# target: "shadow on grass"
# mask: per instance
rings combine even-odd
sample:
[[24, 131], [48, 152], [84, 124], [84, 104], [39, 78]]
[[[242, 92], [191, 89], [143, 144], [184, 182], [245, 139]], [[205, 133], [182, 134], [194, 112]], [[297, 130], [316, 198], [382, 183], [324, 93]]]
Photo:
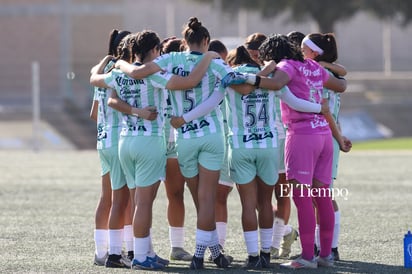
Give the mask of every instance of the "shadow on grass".
[[[326, 268], [322, 267], [315, 269], [311, 269], [297, 270], [281, 268], [279, 263], [271, 263], [272, 267], [259, 270], [250, 270], [242, 269], [243, 262], [235, 260], [229, 269], [218, 269], [213, 263], [205, 262], [205, 269], [196, 271], [197, 274], [198, 272], [205, 273], [298, 273], [295, 271], [300, 271], [300, 273], [372, 273], [411, 273], [411, 269], [406, 269], [402, 266], [388, 265], [378, 263], [364, 262], [359, 261], [343, 260], [336, 262], [334, 268]], [[193, 270], [189, 270], [189, 262], [183, 263], [177, 262], [179, 263], [172, 263], [165, 269], [161, 272], [172, 273], [193, 273]]]

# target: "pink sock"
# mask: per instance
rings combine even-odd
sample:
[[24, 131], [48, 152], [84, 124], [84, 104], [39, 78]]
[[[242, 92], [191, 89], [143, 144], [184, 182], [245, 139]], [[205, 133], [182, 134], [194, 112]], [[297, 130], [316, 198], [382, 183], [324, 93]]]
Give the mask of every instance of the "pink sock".
[[303, 188], [299, 187], [293, 187], [293, 200], [296, 206], [297, 210], [299, 231], [299, 235], [301, 243], [302, 251], [302, 258], [308, 260], [312, 260], [314, 256], [314, 236], [316, 223], [312, 200], [312, 199], [307, 188]]
[[324, 186], [319, 188], [319, 195], [313, 195], [316, 202], [318, 211], [319, 219], [319, 230], [320, 244], [321, 248], [319, 256], [322, 257], [326, 257], [331, 254], [331, 249], [333, 237], [334, 227], [334, 211], [331, 198], [328, 190], [330, 186]]

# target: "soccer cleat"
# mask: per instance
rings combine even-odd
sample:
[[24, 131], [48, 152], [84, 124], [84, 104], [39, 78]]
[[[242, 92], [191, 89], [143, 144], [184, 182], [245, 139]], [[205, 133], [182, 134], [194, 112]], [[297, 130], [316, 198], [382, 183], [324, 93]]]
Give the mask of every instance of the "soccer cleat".
[[193, 256], [191, 261], [190, 268], [192, 270], [197, 270], [204, 269], [204, 260], [203, 258], [199, 258], [195, 256]]
[[122, 257], [122, 255], [112, 254], [110, 254], [107, 259], [105, 263], [105, 267], [110, 268], [130, 268], [131, 265], [129, 260]]
[[218, 257], [213, 260], [213, 261], [217, 266], [219, 268], [228, 268], [231, 263], [233, 259], [232, 257], [226, 256], [222, 253], [220, 253]]
[[287, 263], [281, 264], [280, 265], [281, 268], [296, 269], [305, 268], [314, 269], [318, 267], [318, 263], [315, 259], [308, 261], [310, 260], [306, 260], [301, 257], [298, 257], [298, 258], [292, 261]]
[[94, 261], [94, 265], [101, 266], [105, 266], [105, 263], [107, 259], [108, 255], [108, 253], [107, 253], [101, 258], [97, 257], [97, 254], [95, 254]]
[[244, 264], [242, 267], [242, 268], [247, 269], [261, 269], [262, 267], [261, 257], [259, 256], [253, 256], [249, 255]]
[[157, 262], [165, 266], [168, 266], [169, 264], [169, 260], [165, 259], [160, 257], [156, 254], [154, 258], [156, 261]]
[[146, 260], [142, 262], [139, 262], [139, 261], [135, 259], [133, 260], [131, 268], [137, 270], [161, 270], [165, 268], [165, 265], [162, 264], [156, 261], [156, 257], [146, 257]]
[[317, 257], [317, 262], [318, 266], [327, 267], [333, 267], [334, 265], [334, 261], [333, 256], [331, 253], [329, 256], [325, 257]]
[[[226, 254], [224, 249], [223, 249], [222, 245], [219, 244], [219, 248], [221, 253], [231, 262], [233, 261], [233, 257], [229, 255]], [[211, 263], [213, 260], [212, 255], [209, 255], [208, 259]]]
[[271, 253], [269, 252], [265, 252], [261, 251], [260, 254], [260, 258], [262, 267], [265, 268], [269, 268], [271, 267], [270, 264]]
[[336, 248], [332, 248], [332, 253], [331, 253], [333, 256], [334, 261], [339, 261], [340, 259], [339, 254], [337, 246]]
[[134, 251], [128, 251], [127, 255], [126, 256], [130, 261], [131, 263], [133, 261], [134, 257]]
[[289, 258], [291, 251], [291, 246], [293, 243], [293, 242], [297, 240], [298, 235], [299, 235], [297, 230], [293, 228], [292, 227], [292, 231], [288, 234], [284, 236], [280, 247], [280, 252], [279, 257], [282, 258]]
[[182, 248], [180, 247], [173, 247], [171, 251], [170, 256], [169, 255], [170, 260], [187, 261], [191, 261], [192, 259], [192, 255], [188, 252]]
[[279, 249], [274, 247], [271, 247], [270, 254], [271, 254], [271, 258], [273, 259], [277, 259], [281, 258], [279, 256]]

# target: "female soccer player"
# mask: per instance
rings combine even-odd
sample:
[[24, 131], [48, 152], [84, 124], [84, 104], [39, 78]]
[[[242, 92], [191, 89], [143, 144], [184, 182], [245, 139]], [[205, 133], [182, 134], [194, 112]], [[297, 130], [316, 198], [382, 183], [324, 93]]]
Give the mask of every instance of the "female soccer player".
[[[216, 56], [215, 54], [208, 54], [197, 67], [200, 71], [185, 78], [166, 73], [157, 73], [141, 80], [132, 79], [118, 70], [114, 70], [109, 74], [100, 74], [105, 62], [100, 64], [96, 73], [93, 73], [90, 80], [93, 85], [115, 89], [117, 93], [112, 93], [113, 102], [111, 106], [116, 107], [117, 97], [129, 104], [127, 108], [120, 106], [125, 115], [123, 117], [123, 125], [119, 145], [119, 154], [121, 163], [126, 175], [128, 186], [134, 196], [135, 204], [135, 211], [133, 220], [134, 240], [134, 257], [131, 268], [138, 269], [163, 269], [169, 262], [161, 258], [154, 252], [150, 232], [152, 221], [152, 207], [160, 182], [165, 177], [166, 153], [165, 141], [163, 134], [163, 126], [164, 122], [162, 112], [166, 102], [164, 89], [191, 88], [197, 84], [208, 67], [210, 60]], [[149, 62], [160, 55], [160, 40], [155, 32], [144, 31], [136, 34], [131, 42], [132, 52], [139, 65]], [[161, 115], [157, 115], [157, 110], [161, 111]]]
[[[222, 116], [219, 110], [215, 110], [210, 113], [185, 125], [178, 129], [177, 144], [178, 161], [182, 172], [191, 191], [197, 210], [196, 250], [190, 266], [191, 269], [202, 269], [205, 250], [209, 247], [213, 260], [218, 267], [225, 268], [229, 266], [230, 262], [220, 251], [215, 221], [215, 209], [209, 205], [215, 205], [216, 189], [224, 155], [224, 142], [222, 120]], [[124, 62], [119, 63], [119, 67], [127, 74], [138, 80], [162, 69], [177, 75], [188, 75], [195, 65], [202, 58], [203, 53], [207, 51], [210, 40], [210, 34], [197, 18], [191, 17], [185, 27], [182, 34], [189, 51], [172, 53], [163, 55], [142, 67], [134, 67]], [[212, 61], [207, 73], [198, 86], [191, 89], [170, 92], [173, 109], [176, 116], [180, 116], [189, 111], [206, 99], [213, 92], [217, 82], [234, 71], [220, 59]]]

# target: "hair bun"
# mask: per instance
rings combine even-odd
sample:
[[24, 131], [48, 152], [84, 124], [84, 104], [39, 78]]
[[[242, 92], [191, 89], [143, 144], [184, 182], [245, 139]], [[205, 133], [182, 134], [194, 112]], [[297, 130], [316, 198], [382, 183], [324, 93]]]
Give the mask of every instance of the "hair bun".
[[198, 20], [196, 17], [191, 17], [189, 20], [188, 26], [190, 26], [188, 27], [194, 30], [196, 30], [200, 28], [202, 24]]

